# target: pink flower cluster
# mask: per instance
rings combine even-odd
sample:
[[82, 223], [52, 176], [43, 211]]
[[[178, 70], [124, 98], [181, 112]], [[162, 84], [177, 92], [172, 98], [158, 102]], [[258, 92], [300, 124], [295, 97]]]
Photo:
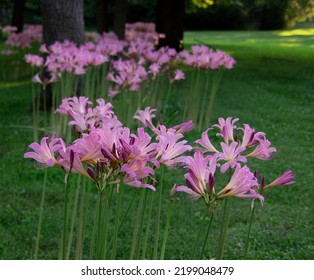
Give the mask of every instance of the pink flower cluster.
[[127, 23], [125, 27], [125, 37], [127, 41], [133, 41], [142, 40], [151, 42], [155, 45], [158, 45], [159, 35], [156, 31], [155, 27], [155, 23], [154, 23], [134, 22], [136, 23]]
[[40, 51], [47, 54], [46, 58], [44, 63], [39, 62], [39, 59], [29, 55], [24, 59], [33, 66], [45, 66], [56, 77], [63, 73], [72, 73], [76, 75], [84, 75], [91, 67], [95, 68], [104, 64], [108, 64], [108, 73], [107, 78], [111, 83], [108, 93], [110, 97], [113, 97], [123, 90], [139, 91], [144, 85], [144, 83], [148, 83], [157, 78], [157, 76], [168, 73], [169, 82], [185, 79], [183, 71], [175, 67], [184, 64], [195, 68], [210, 69], [216, 69], [221, 68], [230, 69], [235, 65], [235, 60], [230, 56], [220, 50], [215, 51], [205, 46], [192, 46], [191, 51], [184, 51], [177, 53], [175, 49], [164, 47], [156, 50], [154, 43], [149, 34], [154, 34], [154, 24], [144, 24], [138, 23], [127, 25], [130, 34], [142, 33], [146, 36], [134, 35], [134, 38], [130, 35], [126, 41], [119, 40], [113, 33], [109, 34], [105, 33], [93, 40], [87, 42], [79, 47], [72, 43], [67, 41], [63, 42], [56, 42], [50, 46], [41, 46]]
[[[268, 185], [264, 176], [259, 184], [257, 171], [252, 173], [247, 164], [248, 159], [254, 157], [260, 159], [268, 160], [276, 149], [271, 147], [264, 132], [257, 132], [246, 123], [242, 128], [236, 125], [238, 120], [230, 117], [226, 119], [220, 118], [218, 123], [203, 132], [201, 138], [195, 141], [198, 145], [194, 150], [193, 155], [185, 155], [186, 152], [190, 152], [194, 149], [183, 139], [185, 133], [193, 129], [192, 121], [187, 122], [168, 128], [159, 121], [154, 125], [155, 110], [148, 107], [144, 110], [139, 110], [135, 118], [144, 126], [137, 129], [137, 133], [133, 133], [118, 120], [113, 111], [112, 105], [101, 99], [97, 100], [97, 106], [93, 108], [87, 97], [80, 97], [65, 98], [56, 112], [71, 117], [69, 125], [74, 127], [78, 137], [72, 144], [68, 145], [60, 138], [44, 136], [39, 143], [33, 143], [29, 146], [33, 151], [25, 153], [24, 158], [32, 158], [44, 166], [59, 166], [68, 174], [72, 172], [81, 174], [88, 177], [95, 182], [98, 188], [102, 189], [111, 184], [122, 183], [138, 188], [149, 188], [155, 191], [155, 186], [148, 182], [147, 178], [152, 178], [151, 182], [157, 182], [153, 177], [162, 164], [172, 169], [180, 166], [189, 170], [184, 176], [186, 185], [175, 185], [172, 192], [187, 192], [194, 201], [202, 197], [206, 204], [214, 208], [225, 197], [232, 196], [249, 199], [258, 199], [262, 202], [264, 201], [263, 190], [273, 187], [293, 184], [293, 173], [289, 170]], [[229, 181], [225, 186], [217, 190], [215, 186], [215, 178], [219, 170], [222, 175], [229, 171]], [[208, 132], [214, 129], [218, 129], [217, 137], [221, 139], [220, 149], [214, 146], [208, 136]], [[150, 134], [144, 131], [144, 127], [150, 130]]]
[[[264, 132], [257, 132], [247, 124], [242, 127], [236, 127], [237, 120], [229, 117], [226, 119], [220, 118], [219, 123], [213, 126], [202, 133], [201, 139], [194, 141], [200, 146], [195, 148], [196, 150], [193, 157], [187, 157], [185, 164], [185, 168], [189, 170], [185, 176], [186, 186], [181, 185], [176, 187], [176, 191], [188, 193], [193, 200], [203, 197], [206, 203], [213, 205], [218, 202], [223, 198], [229, 196], [235, 196], [243, 198], [260, 199], [262, 203], [264, 199], [262, 193], [265, 188], [282, 185], [293, 184], [293, 176], [291, 171], [286, 172], [270, 184], [265, 185], [265, 178], [263, 178], [262, 183], [259, 185], [257, 173], [252, 173], [247, 165], [247, 160], [254, 157], [260, 159], [267, 160], [271, 159], [271, 154], [276, 150], [267, 139]], [[228, 171], [231, 176], [229, 182], [221, 190], [217, 191], [214, 188], [216, 168], [220, 168], [221, 173]], [[222, 138], [220, 145], [221, 150], [214, 146], [208, 136], [208, 132], [218, 127], [218, 132], [216, 136]]]
[[122, 124], [118, 120], [113, 111], [113, 107], [111, 103], [107, 103], [102, 99], [98, 99], [95, 101], [99, 104], [95, 108], [91, 108], [92, 103], [86, 97], [81, 96], [78, 98], [76, 97], [72, 97], [64, 99], [59, 107], [56, 111], [57, 113], [70, 116], [71, 120], [68, 124], [73, 127], [76, 132], [83, 133], [89, 133], [94, 128], [102, 128], [105, 124], [109, 127], [120, 127]]
[[23, 32], [19, 33], [12, 32], [14, 27], [12, 28], [2, 28], [2, 31], [10, 30], [10, 33], [7, 38], [5, 42], [6, 45], [14, 47], [23, 48], [29, 48], [35, 42], [40, 42], [42, 38], [42, 26], [40, 25], [25, 25]]
[[107, 79], [115, 84], [115, 88], [110, 88], [109, 93], [109, 97], [113, 97], [118, 93], [121, 88], [127, 89], [131, 91], [138, 91], [142, 82], [146, 80], [147, 76], [147, 72], [143, 66], [130, 59], [125, 61], [119, 60], [112, 62], [113, 71], [107, 75]]
[[220, 68], [231, 69], [233, 68], [236, 62], [234, 58], [224, 52], [220, 50], [214, 51], [211, 49], [204, 45], [195, 45], [191, 47], [191, 51], [184, 50], [179, 53], [179, 57], [184, 64], [197, 68], [202, 69], [212, 69], [212, 70]]
[[85, 97], [73, 97], [63, 100], [63, 102], [56, 112], [67, 115], [72, 119], [69, 124], [74, 126], [76, 131], [79, 132], [79, 137], [71, 145], [66, 145], [62, 139], [53, 137], [49, 138], [45, 137], [38, 143], [33, 143], [29, 146], [34, 151], [28, 152], [23, 156], [26, 158], [32, 158], [44, 166], [59, 166], [69, 174], [70, 172], [79, 173], [92, 179], [96, 184], [98, 188], [102, 189], [111, 184], [122, 183], [138, 188], [148, 188], [155, 190], [154, 186], [147, 182], [146, 178], [153, 177], [156, 169], [162, 164], [172, 168], [186, 160], [182, 154], [192, 149], [183, 138], [183, 134], [178, 131], [184, 124], [179, 125], [176, 129], [172, 128], [167, 129], [164, 125], [159, 124], [154, 130], [155, 134], [154, 138], [144, 131], [144, 127], [139, 127], [136, 133], [131, 133], [129, 128], [123, 127], [114, 114], [110, 103], [106, 103], [102, 99], [97, 100], [98, 106], [91, 108], [91, 102]]

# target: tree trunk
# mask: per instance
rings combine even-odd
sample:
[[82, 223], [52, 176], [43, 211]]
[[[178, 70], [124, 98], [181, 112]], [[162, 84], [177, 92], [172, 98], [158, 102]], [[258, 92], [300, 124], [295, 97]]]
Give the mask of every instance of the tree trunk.
[[164, 46], [168, 46], [174, 48], [178, 51], [183, 50], [183, 40], [184, 26], [185, 4], [185, 0], [158, 0], [157, 4], [156, 21], [156, 32], [163, 34], [159, 40], [159, 48]]
[[14, 0], [13, 12], [11, 25], [17, 27], [17, 33], [21, 33], [23, 31], [24, 21], [24, 16], [25, 6], [26, 0]]
[[[83, 0], [41, 0], [43, 35], [43, 42], [48, 46], [57, 41], [62, 42], [65, 40], [69, 40], [77, 45], [84, 44], [84, 23]], [[41, 98], [40, 99], [41, 107], [51, 108], [52, 104], [52, 93], [51, 84], [48, 84], [45, 89], [42, 90]], [[51, 74], [44, 67], [41, 77], [49, 79]], [[77, 92], [72, 94], [80, 94], [80, 88], [79, 86]], [[47, 104], [44, 106], [44, 101]]]
[[42, 15], [43, 31], [43, 42], [48, 45], [50, 45], [57, 41], [63, 42], [64, 40], [68, 40], [73, 42], [80, 46], [84, 41], [84, 27], [83, 4], [83, 0], [41, 0]]
[[125, 37], [125, 27], [127, 16], [128, 1], [126, 0], [115, 0], [115, 7], [114, 18], [113, 29], [114, 33], [118, 36], [119, 39], [123, 40]]
[[108, 31], [107, 17], [108, 1], [106, 0], [95, 0], [96, 18], [96, 25], [97, 31], [100, 35], [101, 34]]

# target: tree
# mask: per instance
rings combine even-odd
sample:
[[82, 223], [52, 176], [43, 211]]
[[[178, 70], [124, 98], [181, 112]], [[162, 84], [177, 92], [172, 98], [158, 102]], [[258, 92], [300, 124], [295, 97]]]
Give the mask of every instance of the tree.
[[159, 41], [159, 47], [168, 46], [177, 50], [177, 51], [182, 50], [183, 46], [184, 21], [185, 7], [185, 0], [175, 1], [177, 0], [158, 0], [157, 4], [156, 13], [156, 32], [163, 34]]
[[108, 0], [95, 0], [96, 19], [96, 23], [97, 31], [100, 35], [101, 34], [108, 31], [107, 14], [108, 4]]
[[[56, 41], [63, 42], [64, 40], [68, 40], [78, 45], [82, 44], [84, 41], [84, 23], [83, 4], [83, 0], [41, 0], [43, 35], [43, 42], [48, 46], [56, 42]], [[42, 92], [40, 100], [41, 107], [51, 108], [52, 104], [52, 97], [51, 84], [48, 84]], [[50, 79], [50, 73], [44, 68], [42, 73], [43, 79]], [[77, 95], [80, 91], [80, 87], [78, 87]]]
[[17, 33], [21, 33], [23, 31], [24, 21], [24, 16], [25, 6], [26, 0], [14, 0], [13, 11], [11, 25], [17, 27]]
[[43, 33], [43, 42], [48, 45], [52, 44], [56, 41], [61, 41], [68, 40], [73, 42], [80, 46], [84, 41], [84, 27], [83, 4], [83, 0], [41, 0], [42, 15]]
[[113, 29], [114, 33], [118, 36], [119, 39], [124, 39], [125, 35], [125, 26], [127, 17], [128, 1], [126, 0], [116, 0], [115, 3], [114, 20], [113, 25]]

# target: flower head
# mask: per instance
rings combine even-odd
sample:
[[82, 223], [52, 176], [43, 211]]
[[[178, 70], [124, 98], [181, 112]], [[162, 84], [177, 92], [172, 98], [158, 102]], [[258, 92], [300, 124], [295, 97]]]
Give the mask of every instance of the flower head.
[[40, 144], [39, 144], [35, 142], [29, 145], [30, 148], [34, 150], [34, 152], [28, 152], [24, 154], [24, 158], [32, 158], [38, 162], [45, 166], [49, 166], [50, 167], [57, 163], [55, 156], [56, 151], [57, 151], [61, 148], [62, 148], [63, 143], [62, 139], [58, 138], [52, 138], [48, 145], [48, 141], [49, 137], [43, 137], [40, 142]]
[[236, 142], [232, 142], [228, 147], [223, 141], [221, 144], [222, 152], [216, 154], [217, 160], [222, 160], [226, 161], [221, 167], [221, 172], [224, 173], [229, 169], [234, 169], [232, 168], [240, 167], [240, 163], [238, 162], [247, 162], [247, 159], [243, 156], [239, 155], [246, 149], [243, 147], [238, 147], [238, 143]]
[[254, 198], [258, 198], [262, 201], [264, 200], [263, 196], [258, 193], [256, 189], [259, 185], [256, 178], [252, 172], [251, 172], [247, 166], [243, 166], [245, 167], [236, 168], [229, 182], [217, 195], [218, 199], [229, 196], [236, 196], [238, 197], [251, 199]]
[[285, 172], [279, 177], [271, 183], [265, 186], [264, 187], [263, 189], [269, 188], [277, 186], [281, 186], [293, 184], [296, 182], [292, 180], [294, 179], [294, 177], [292, 171], [290, 170], [288, 170]]

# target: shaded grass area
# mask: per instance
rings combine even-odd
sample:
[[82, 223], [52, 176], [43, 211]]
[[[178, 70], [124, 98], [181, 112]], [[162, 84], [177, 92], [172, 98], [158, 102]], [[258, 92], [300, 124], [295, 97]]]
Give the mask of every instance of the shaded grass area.
[[[314, 223], [314, 194], [312, 183], [314, 179], [313, 162], [313, 152], [314, 70], [314, 43], [311, 36], [299, 35], [295, 32], [286, 36], [279, 32], [186, 32], [186, 45], [202, 43], [228, 52], [236, 58], [237, 64], [233, 70], [225, 72], [218, 93], [210, 124], [215, 123], [218, 117], [239, 117], [241, 123], [248, 123], [258, 131], [264, 131], [278, 151], [273, 161], [254, 161], [251, 166], [253, 171], [255, 167], [271, 181], [280, 175], [289, 167], [294, 173], [298, 184], [270, 190], [266, 195], [264, 206], [257, 205], [256, 214], [251, 236], [251, 244], [248, 259], [314, 259], [314, 239], [313, 235]], [[0, 82], [1, 105], [0, 110], [1, 141], [0, 186], [0, 259], [32, 259], [34, 253], [40, 197], [44, 171], [40, 169], [35, 169], [31, 160], [23, 160], [23, 155], [32, 139], [32, 132], [28, 127], [32, 123], [30, 110], [31, 100], [31, 84], [26, 79], [15, 82]], [[205, 207], [201, 201], [191, 203], [185, 194], [179, 193], [175, 199], [175, 205], [165, 259], [189, 259], [193, 248]], [[46, 198], [39, 257], [43, 259], [57, 259], [61, 228], [63, 193], [63, 175], [61, 171], [49, 171]], [[232, 203], [230, 222], [225, 255], [225, 259], [241, 259], [248, 225], [250, 202], [235, 198]], [[119, 236], [118, 259], [128, 258], [131, 244], [134, 218], [136, 207], [134, 207]], [[222, 207], [215, 212], [213, 225], [204, 257], [213, 259], [218, 238]], [[171, 185], [182, 182], [179, 172], [170, 172], [165, 176], [164, 197], [166, 201]], [[93, 208], [96, 191], [91, 185], [89, 189], [90, 207], [87, 218], [89, 222], [93, 217]], [[124, 210], [132, 193], [132, 188], [125, 188]], [[191, 142], [200, 137], [201, 132], [195, 131], [187, 135]], [[152, 253], [154, 224], [151, 229], [148, 252]], [[165, 203], [161, 217], [164, 225], [167, 208]], [[90, 225], [86, 231], [86, 242], [88, 245], [91, 230]], [[311, 29], [304, 29], [303, 33], [312, 33]], [[157, 214], [154, 209], [152, 222]], [[177, 103], [177, 99], [173, 98], [172, 102]]]

